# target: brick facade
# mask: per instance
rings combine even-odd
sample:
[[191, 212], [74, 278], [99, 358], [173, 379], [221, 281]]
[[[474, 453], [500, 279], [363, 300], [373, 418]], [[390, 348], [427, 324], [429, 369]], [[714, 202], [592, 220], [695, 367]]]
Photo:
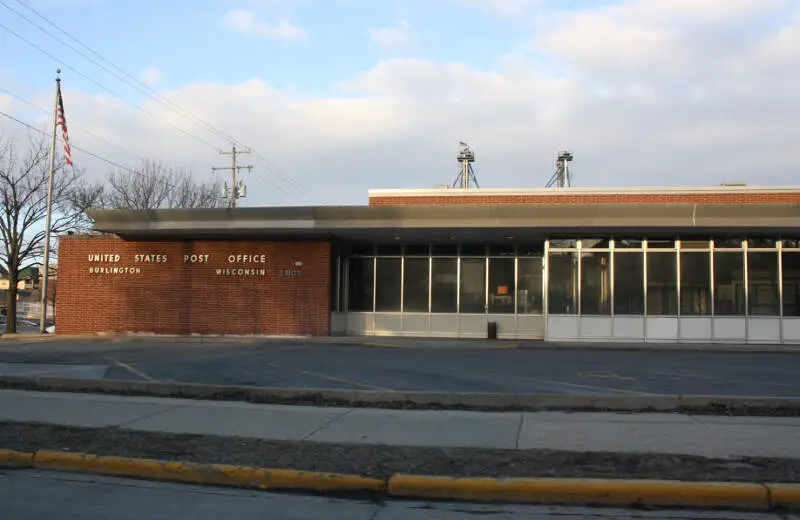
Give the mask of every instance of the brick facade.
[[495, 195], [478, 192], [474, 194], [433, 195], [405, 195], [369, 196], [369, 206], [448, 205], [471, 204], [475, 205], [530, 204], [629, 204], [665, 203], [732, 204], [767, 203], [800, 203], [800, 192], [708, 192], [686, 193], [611, 193]]
[[[132, 242], [109, 236], [64, 236], [59, 240], [58, 289], [56, 296], [56, 333], [60, 335], [139, 332], [166, 334], [201, 334], [328, 335], [330, 331], [330, 243], [324, 241], [306, 242], [217, 241], [157, 242]], [[91, 262], [89, 255], [113, 255]], [[196, 263], [191, 263], [192, 255], [208, 255]], [[236, 258], [236, 255], [250, 255], [250, 258]], [[135, 256], [150, 254], [150, 258]]]

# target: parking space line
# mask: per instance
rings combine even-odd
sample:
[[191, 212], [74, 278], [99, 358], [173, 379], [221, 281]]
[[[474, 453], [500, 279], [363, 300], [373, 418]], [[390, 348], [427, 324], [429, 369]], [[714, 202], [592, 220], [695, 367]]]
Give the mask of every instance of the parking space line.
[[610, 392], [635, 395], [658, 395], [650, 393], [632, 390], [626, 390], [600, 386], [564, 382], [530, 377], [526, 377], [503, 374], [491, 374], [504, 377], [553, 385], [558, 385], [582, 389], [589, 390], [599, 390], [605, 392]]
[[413, 346], [409, 345], [394, 344], [388, 343], [378, 343], [366, 342], [360, 344], [363, 346], [375, 347], [384, 348], [413, 348]]
[[266, 363], [265, 365], [280, 370], [286, 370], [318, 378], [360, 387], [372, 390], [387, 391], [394, 391], [390, 388], [372, 385], [348, 379], [329, 376], [311, 371], [304, 370], [286, 367], [284, 366], [270, 363]]
[[141, 378], [147, 381], [152, 382], [157, 382], [157, 380], [152, 378], [146, 374], [132, 366], [123, 362], [110, 358], [109, 358], [113, 363], [120, 367]]

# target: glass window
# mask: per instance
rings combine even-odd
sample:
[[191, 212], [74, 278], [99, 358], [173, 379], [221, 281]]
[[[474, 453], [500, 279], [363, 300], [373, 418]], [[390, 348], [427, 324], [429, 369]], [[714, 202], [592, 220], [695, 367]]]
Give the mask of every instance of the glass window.
[[565, 252], [561, 253], [550, 253], [549, 262], [548, 301], [549, 301], [549, 314], [578, 314], [578, 254]]
[[776, 247], [776, 240], [771, 238], [751, 238], [747, 240], [748, 248], [769, 248], [771, 249]]
[[515, 262], [514, 258], [491, 258], [489, 261], [489, 313], [514, 313], [515, 282], [514, 278]]
[[404, 285], [403, 308], [404, 312], [428, 312], [428, 300], [429, 258], [412, 258], [405, 258], [404, 275]]
[[537, 258], [520, 258], [518, 261], [518, 299], [517, 312], [520, 314], [543, 314], [543, 291], [542, 284], [543, 278], [542, 257]]
[[615, 238], [615, 249], [639, 249], [643, 248], [643, 240], [639, 239], [619, 238]]
[[647, 314], [656, 316], [660, 315], [667, 316], [677, 315], [677, 261], [676, 254], [672, 252], [647, 253]]
[[776, 252], [748, 252], [748, 287], [749, 309], [749, 314], [757, 316], [780, 316], [780, 303], [778, 281], [778, 256]]
[[577, 239], [568, 239], [556, 238], [549, 240], [549, 247], [552, 249], [577, 249]]
[[544, 243], [538, 244], [518, 244], [518, 256], [536, 256], [541, 257], [544, 252]]
[[800, 242], [796, 239], [783, 239], [782, 242], [782, 247], [785, 248], [796, 248], [800, 247]]
[[433, 258], [432, 261], [431, 299], [432, 297], [431, 308], [432, 312], [437, 313], [457, 313], [457, 290], [458, 286], [457, 269], [457, 258]]
[[648, 239], [647, 245], [648, 249], [673, 249], [675, 246], [675, 241], [671, 239]]
[[610, 239], [581, 239], [581, 247], [584, 249], [606, 249], [610, 248]]
[[429, 246], [425, 244], [410, 244], [405, 246], [405, 256], [429, 256]]
[[458, 244], [434, 244], [432, 247], [432, 254], [435, 256], [458, 256]]
[[681, 287], [680, 302], [681, 316], [711, 316], [711, 275], [710, 252], [681, 252]]
[[621, 315], [644, 315], [644, 254], [640, 252], [614, 253], [614, 314]]
[[713, 314], [721, 316], [745, 316], [744, 265], [744, 257], [742, 252], [714, 252], [715, 309]]
[[742, 246], [742, 238], [716, 238], [712, 240], [715, 248], [719, 248], [740, 249]]
[[377, 258], [376, 277], [376, 291], [375, 306], [376, 312], [396, 312], [401, 310], [401, 258]]
[[783, 295], [783, 315], [793, 317], [800, 316], [800, 252], [782, 252]]
[[514, 244], [489, 244], [489, 256], [514, 256], [515, 252]]
[[461, 265], [460, 290], [460, 313], [486, 313], [486, 259], [482, 258], [461, 258]]
[[461, 256], [486, 256], [486, 246], [483, 244], [461, 244]]
[[377, 244], [377, 255], [390, 256], [400, 256], [402, 253], [402, 246], [399, 244]]
[[348, 279], [349, 311], [358, 312], [372, 312], [373, 308], [374, 271], [373, 258], [349, 258], [349, 266]]
[[609, 259], [611, 253], [603, 252], [582, 254], [581, 275], [581, 315], [611, 315], [611, 292]]

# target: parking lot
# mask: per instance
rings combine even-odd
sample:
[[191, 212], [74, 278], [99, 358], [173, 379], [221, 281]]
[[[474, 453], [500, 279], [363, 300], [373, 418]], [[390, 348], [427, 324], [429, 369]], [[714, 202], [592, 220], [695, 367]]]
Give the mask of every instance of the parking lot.
[[518, 348], [494, 348], [481, 343], [451, 341], [445, 344], [421, 341], [397, 345], [315, 344], [269, 342], [264, 344], [207, 343], [199, 344], [160, 343], [46, 343], [14, 344], [6, 340], [0, 344], [0, 374], [56, 375], [64, 377], [120, 379], [294, 388], [325, 388], [409, 391], [574, 394], [674, 394], [800, 396], [800, 353], [756, 353], [604, 350], [600, 349]]

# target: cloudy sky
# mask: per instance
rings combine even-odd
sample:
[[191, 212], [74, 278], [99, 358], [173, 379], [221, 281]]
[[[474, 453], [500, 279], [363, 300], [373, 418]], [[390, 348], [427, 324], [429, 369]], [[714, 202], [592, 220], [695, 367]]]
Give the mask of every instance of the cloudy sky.
[[[0, 110], [47, 131], [55, 68], [62, 67], [64, 101], [72, 144], [132, 169], [145, 157], [192, 169], [199, 179], [224, 179], [209, 168], [229, 164], [218, 152], [236, 139], [256, 152], [241, 159], [255, 168], [245, 175], [249, 193], [242, 205], [289, 204], [363, 204], [369, 188], [413, 188], [452, 183], [459, 171], [455, 158], [460, 139], [476, 150], [476, 171], [481, 187], [542, 187], [551, 175], [558, 150], [571, 149], [576, 186], [691, 185], [743, 182], [750, 184], [798, 184], [800, 145], [800, 0], [0, 0]], [[75, 149], [72, 158], [92, 176], [102, 176], [111, 166]], [[31, 131], [0, 116], [0, 134], [23, 137]]]

